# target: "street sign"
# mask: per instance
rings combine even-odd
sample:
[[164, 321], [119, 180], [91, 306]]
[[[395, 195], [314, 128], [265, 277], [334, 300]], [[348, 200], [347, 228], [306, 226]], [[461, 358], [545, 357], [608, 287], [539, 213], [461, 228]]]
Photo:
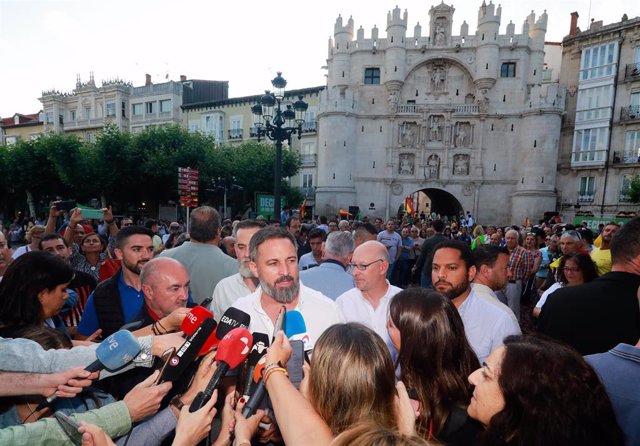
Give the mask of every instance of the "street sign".
[[183, 207], [198, 207], [198, 188], [199, 172], [197, 169], [178, 167], [178, 192], [180, 196], [180, 205]]

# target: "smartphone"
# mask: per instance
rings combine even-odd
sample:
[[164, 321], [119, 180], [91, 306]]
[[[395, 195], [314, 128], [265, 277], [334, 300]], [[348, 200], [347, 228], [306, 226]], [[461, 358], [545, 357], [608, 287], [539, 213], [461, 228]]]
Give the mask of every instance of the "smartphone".
[[90, 208], [88, 209], [81, 209], [81, 214], [83, 219], [103, 219], [104, 217], [104, 211], [99, 209], [96, 209]]
[[161, 371], [160, 372], [157, 379], [156, 380], [155, 385], [156, 385], [160, 383], [163, 376], [164, 371], [169, 362], [169, 360], [173, 355], [175, 353], [176, 349], [175, 347], [171, 347], [164, 352], [161, 358], [160, 366], [157, 368]]
[[287, 363], [287, 371], [291, 382], [297, 390], [303, 378], [304, 347], [304, 344], [302, 340], [291, 340], [290, 344], [292, 348], [292, 353], [290, 358]]
[[74, 200], [68, 200], [64, 201], [55, 201], [52, 203], [58, 210], [63, 211], [69, 211], [74, 208], [77, 207], [77, 202]]
[[274, 342], [276, 333], [281, 330], [284, 325], [284, 323], [286, 315], [286, 308], [283, 304], [274, 325], [274, 329], [273, 336], [271, 342], [272, 343]]
[[78, 431], [80, 425], [75, 421], [65, 414], [59, 411], [54, 413], [54, 416], [62, 428], [65, 433], [74, 445], [82, 445], [82, 435]]

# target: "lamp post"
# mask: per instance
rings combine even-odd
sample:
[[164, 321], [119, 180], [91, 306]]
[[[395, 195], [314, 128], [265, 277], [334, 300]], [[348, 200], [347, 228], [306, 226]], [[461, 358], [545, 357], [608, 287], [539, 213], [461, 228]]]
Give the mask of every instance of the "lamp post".
[[[273, 92], [266, 91], [258, 103], [251, 108], [253, 115], [253, 122], [259, 142], [264, 137], [275, 142], [276, 154], [275, 158], [274, 199], [274, 218], [280, 222], [281, 203], [282, 159], [282, 142], [287, 140], [291, 147], [291, 136], [296, 133], [301, 140], [305, 113], [308, 107], [307, 103], [302, 100], [302, 96], [298, 96], [298, 100], [291, 104], [284, 104], [285, 89], [287, 81], [281, 76], [282, 72], [277, 72], [277, 76], [272, 80]], [[283, 111], [282, 106], [286, 107]]]

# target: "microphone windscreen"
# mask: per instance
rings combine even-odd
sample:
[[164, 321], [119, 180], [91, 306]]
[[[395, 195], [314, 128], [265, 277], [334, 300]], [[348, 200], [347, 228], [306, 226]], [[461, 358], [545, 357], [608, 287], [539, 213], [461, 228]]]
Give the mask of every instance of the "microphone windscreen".
[[306, 324], [302, 315], [298, 310], [291, 310], [286, 313], [286, 318], [284, 330], [287, 337], [291, 340], [299, 340], [303, 341], [305, 351], [309, 351], [313, 349], [312, 343], [307, 331]]
[[266, 355], [263, 355], [259, 360], [254, 369], [253, 376], [254, 383], [259, 383], [262, 378], [262, 374], [264, 369], [266, 365]]
[[220, 341], [216, 355], [216, 360], [228, 364], [230, 368], [235, 368], [246, 358], [251, 350], [253, 342], [253, 338], [251, 334], [246, 328], [239, 327], [232, 330]]
[[212, 319], [205, 319], [196, 329], [192, 335], [188, 337], [178, 351], [170, 358], [161, 378], [160, 381], [176, 381], [194, 360], [202, 348], [214, 331], [216, 327], [216, 322]]
[[131, 362], [136, 356], [140, 352], [141, 348], [137, 340], [133, 334], [126, 330], [120, 330], [106, 338], [96, 349], [96, 354], [97, 358], [104, 367], [109, 370], [116, 370]]
[[255, 332], [253, 335], [253, 344], [252, 349], [248, 357], [248, 366], [255, 366], [258, 362], [264, 355], [266, 351], [269, 346], [269, 337], [266, 333]]
[[181, 325], [181, 331], [188, 336], [192, 334], [195, 330], [205, 319], [209, 318], [213, 319], [213, 315], [210, 311], [205, 308], [201, 306], [195, 306], [185, 317]]
[[221, 339], [232, 330], [238, 327], [248, 328], [251, 319], [250, 315], [239, 309], [230, 306], [225, 312], [220, 319], [216, 334], [217, 338]]

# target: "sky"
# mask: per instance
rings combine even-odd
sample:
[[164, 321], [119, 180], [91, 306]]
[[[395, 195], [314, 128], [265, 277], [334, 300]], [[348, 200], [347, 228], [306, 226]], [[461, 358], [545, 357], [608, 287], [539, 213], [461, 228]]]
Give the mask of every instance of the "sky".
[[[288, 81], [287, 90], [324, 85], [328, 44], [337, 16], [353, 17], [356, 31], [361, 25], [368, 39], [375, 24], [379, 29], [379, 38], [385, 38], [387, 12], [397, 6], [408, 11], [408, 36], [412, 36], [414, 26], [420, 21], [423, 36], [428, 35], [429, 9], [440, 1], [396, 0], [322, 0], [315, 2], [295, 0], [266, 1], [182, 0], [0, 0], [0, 117], [9, 117], [16, 113], [34, 113], [41, 109], [39, 98], [43, 90], [55, 89], [66, 93], [74, 89], [77, 73], [86, 82], [93, 70], [97, 86], [103, 80], [118, 78], [130, 81], [136, 86], [143, 85], [147, 72], [157, 84], [169, 79], [178, 81], [181, 73], [192, 79], [228, 80], [230, 97], [258, 94], [271, 87], [270, 81], [280, 70]], [[515, 23], [518, 34], [533, 4], [536, 18], [546, 9], [549, 16], [546, 41], [560, 41], [568, 33], [571, 11], [579, 12], [578, 27], [588, 29], [589, 17], [607, 24], [619, 21], [625, 12], [630, 18], [640, 15], [640, 2], [629, 0], [539, 0], [532, 2], [504, 0], [500, 32], [504, 33], [510, 20]], [[445, 3], [454, 5], [453, 34], [458, 35], [463, 20], [468, 21], [470, 34], [475, 32], [481, 0], [454, 0]]]

